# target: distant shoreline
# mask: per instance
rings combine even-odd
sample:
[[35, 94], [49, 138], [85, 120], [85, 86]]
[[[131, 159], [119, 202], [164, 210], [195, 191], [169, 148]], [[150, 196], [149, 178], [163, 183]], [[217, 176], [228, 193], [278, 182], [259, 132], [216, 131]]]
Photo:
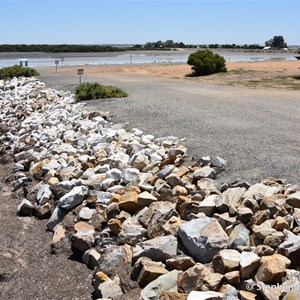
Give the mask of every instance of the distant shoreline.
[[[195, 52], [195, 49], [182, 49], [184, 50], [170, 51], [160, 51], [156, 50], [138, 51], [109, 52], [69, 53], [23, 52], [0, 52], [0, 67], [5, 67], [19, 64], [19, 59], [28, 59], [28, 67], [49, 66], [47, 67], [55, 66], [55, 61], [58, 61], [58, 66], [87, 66], [118, 65], [132, 65], [153, 64], [151, 63], [161, 64], [186, 63], [189, 55]], [[267, 61], [291, 61], [296, 60], [297, 51], [269, 50], [252, 50], [230, 49], [215, 49], [214, 52], [219, 54], [224, 57], [227, 62], [244, 62]]]
[[[177, 50], [170, 51], [172, 50], [141, 50], [127, 51], [105, 52], [0, 52], [0, 58], [4, 59], [7, 58], [17, 58], [24, 57], [33, 58], [37, 58], [41, 57], [42, 58], [51, 57], [55, 58], [68, 57], [99, 57], [114, 56], [127, 53], [128, 54], [132, 53], [133, 54], [144, 54], [151, 53], [164, 54], [177, 52], [182, 53], [191, 53], [202, 49], [188, 48]], [[274, 50], [252, 49], [234, 49], [217, 48], [213, 49], [209, 49], [214, 52], [231, 53], [248, 53], [281, 54], [286, 53], [295, 54], [299, 53], [297, 49], [281, 50]]]

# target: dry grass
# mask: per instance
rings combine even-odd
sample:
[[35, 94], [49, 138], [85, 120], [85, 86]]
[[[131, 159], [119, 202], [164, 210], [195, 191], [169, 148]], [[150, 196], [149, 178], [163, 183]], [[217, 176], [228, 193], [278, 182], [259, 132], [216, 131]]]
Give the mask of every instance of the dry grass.
[[270, 72], [255, 70], [235, 69], [237, 70], [232, 70], [226, 73], [221, 73], [199, 78], [193, 78], [193, 80], [201, 82], [235, 86], [243, 86], [251, 88], [261, 89], [284, 90], [300, 90], [300, 80], [298, 79], [300, 76], [292, 75], [286, 75], [284, 71]]

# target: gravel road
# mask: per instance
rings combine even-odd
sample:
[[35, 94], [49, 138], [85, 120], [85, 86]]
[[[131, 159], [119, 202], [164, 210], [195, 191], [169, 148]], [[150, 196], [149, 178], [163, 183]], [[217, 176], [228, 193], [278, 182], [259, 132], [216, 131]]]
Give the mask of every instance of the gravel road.
[[[200, 157], [205, 155], [219, 156], [227, 160], [228, 164], [226, 172], [219, 176], [219, 181], [230, 181], [238, 178], [252, 183], [266, 177], [272, 176], [280, 178], [285, 178], [292, 183], [300, 183], [300, 96], [298, 91], [270, 91], [210, 84], [202, 84], [192, 81], [133, 74], [114, 73], [90, 74], [86, 73], [83, 77], [83, 81], [95, 81], [120, 87], [129, 93], [129, 98], [108, 100], [97, 100], [89, 101], [86, 107], [90, 110], [102, 110], [109, 111], [114, 118], [114, 122], [129, 123], [129, 128], [137, 127], [156, 136], [174, 135], [186, 139], [185, 143], [188, 147], [190, 156]], [[40, 79], [50, 87], [67, 90], [74, 90], [78, 82], [78, 75], [55, 73], [50, 69], [40, 68], [41, 75]]]

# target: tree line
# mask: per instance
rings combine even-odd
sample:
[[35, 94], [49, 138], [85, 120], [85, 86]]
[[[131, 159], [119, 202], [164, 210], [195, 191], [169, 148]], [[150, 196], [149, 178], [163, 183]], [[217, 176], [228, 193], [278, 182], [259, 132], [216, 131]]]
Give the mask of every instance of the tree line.
[[60, 52], [111, 52], [122, 51], [127, 50], [124, 48], [111, 46], [101, 45], [88, 45], [66, 44], [51, 45], [47, 44], [2, 44], [0, 47], [0, 52], [53, 52], [51, 53]]
[[[253, 50], [258, 49], [262, 49], [265, 47], [258, 44], [246, 44], [242, 45], [234, 44], [205, 44], [199, 45], [189, 44], [185, 44], [182, 42], [174, 42], [173, 40], [169, 40], [163, 41], [160, 40], [155, 42], [148, 42], [144, 44], [138, 44], [131, 46], [124, 47], [119, 46], [101, 45], [91, 45], [69, 44], [59, 44], [55, 45], [45, 44], [4, 44], [0, 45], [0, 52], [61, 52], [115, 52], [126, 51], [149, 50], [170, 50], [178, 48], [183, 48], [224, 49], [246, 49]], [[265, 42], [265, 45], [275, 49], [279, 49], [286, 48], [287, 45], [282, 36], [274, 36], [273, 38]]]

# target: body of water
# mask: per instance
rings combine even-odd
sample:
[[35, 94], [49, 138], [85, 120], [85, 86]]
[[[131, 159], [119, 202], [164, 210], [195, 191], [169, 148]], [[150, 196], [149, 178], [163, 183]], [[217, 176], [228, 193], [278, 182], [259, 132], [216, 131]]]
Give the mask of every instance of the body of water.
[[[0, 56], [0, 67], [5, 67], [14, 65], [19, 63], [18, 59], [28, 59], [28, 66], [55, 66], [55, 60], [59, 60], [59, 65], [72, 66], [94, 65], [127, 64], [167, 63], [186, 63], [190, 53], [195, 52], [195, 50], [185, 50], [183, 51], [150, 51], [126, 53], [122, 52], [118, 53], [62, 53], [58, 54], [34, 53], [2, 54]], [[236, 62], [273, 61], [284, 61], [295, 60], [295, 53], [285, 52], [245, 52], [241, 51], [237, 52], [233, 51], [220, 50], [215, 52], [220, 54], [228, 61]]]

